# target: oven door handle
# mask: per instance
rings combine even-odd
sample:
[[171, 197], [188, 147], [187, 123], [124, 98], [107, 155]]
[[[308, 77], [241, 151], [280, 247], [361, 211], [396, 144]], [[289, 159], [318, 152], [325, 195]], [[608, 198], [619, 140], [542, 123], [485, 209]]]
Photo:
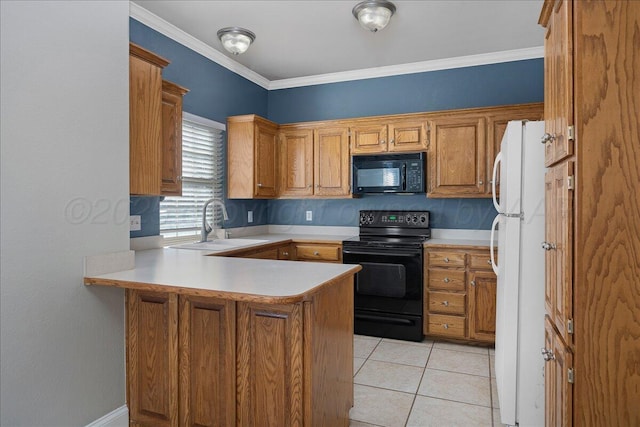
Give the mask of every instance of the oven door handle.
[[388, 250], [375, 251], [371, 251], [353, 250], [343, 249], [343, 254], [366, 255], [385, 255], [391, 257], [413, 257], [420, 256], [420, 252], [418, 251], [411, 253], [399, 253], [395, 252], [390, 254]]
[[382, 323], [404, 325], [411, 325], [415, 323], [408, 319], [399, 318], [384, 316], [361, 314], [356, 313], [355, 316], [356, 319], [363, 320], [374, 321]]

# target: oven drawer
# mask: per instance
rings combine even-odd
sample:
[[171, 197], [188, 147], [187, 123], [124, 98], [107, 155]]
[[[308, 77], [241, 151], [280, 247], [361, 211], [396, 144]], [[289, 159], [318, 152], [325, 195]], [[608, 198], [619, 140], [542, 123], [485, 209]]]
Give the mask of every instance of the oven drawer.
[[428, 285], [429, 289], [436, 289], [465, 291], [465, 271], [440, 269], [428, 269], [428, 276], [429, 274]]
[[459, 338], [465, 338], [465, 317], [457, 316], [433, 314], [428, 314], [428, 334]]
[[428, 306], [429, 312], [465, 315], [466, 304], [465, 303], [466, 295], [462, 294], [430, 291], [428, 294]]
[[469, 268], [473, 269], [484, 270], [492, 270], [489, 251], [485, 254], [469, 254]]
[[465, 268], [465, 253], [463, 252], [432, 251], [429, 251], [429, 266], [454, 267], [458, 267]]
[[317, 261], [340, 262], [341, 260], [342, 250], [340, 245], [329, 245], [307, 244], [296, 244], [296, 260]]

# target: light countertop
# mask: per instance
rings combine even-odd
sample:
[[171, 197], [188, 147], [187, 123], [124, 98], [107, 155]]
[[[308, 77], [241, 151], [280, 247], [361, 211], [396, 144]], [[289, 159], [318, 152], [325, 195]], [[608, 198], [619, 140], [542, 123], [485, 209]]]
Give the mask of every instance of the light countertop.
[[357, 265], [236, 258], [207, 256], [201, 250], [188, 250], [164, 248], [136, 252], [134, 269], [85, 278], [85, 284], [111, 286], [124, 288], [217, 297], [242, 301], [251, 301], [286, 304], [307, 300], [323, 285], [353, 274], [361, 268]]

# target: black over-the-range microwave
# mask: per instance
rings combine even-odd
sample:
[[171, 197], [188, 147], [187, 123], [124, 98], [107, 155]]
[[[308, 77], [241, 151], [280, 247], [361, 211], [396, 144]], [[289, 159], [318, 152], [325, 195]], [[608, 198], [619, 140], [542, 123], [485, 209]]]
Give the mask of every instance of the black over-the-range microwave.
[[426, 165], [426, 153], [419, 153], [395, 154], [352, 156], [352, 194], [378, 193], [425, 193]]

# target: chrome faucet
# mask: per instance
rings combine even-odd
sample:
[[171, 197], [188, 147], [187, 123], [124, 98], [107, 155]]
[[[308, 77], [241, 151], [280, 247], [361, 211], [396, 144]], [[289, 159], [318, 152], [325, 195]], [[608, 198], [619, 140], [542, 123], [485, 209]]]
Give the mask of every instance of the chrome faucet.
[[214, 230], [207, 222], [206, 217], [207, 207], [211, 204], [217, 204], [221, 207], [223, 216], [223, 220], [229, 220], [228, 216], [224, 202], [218, 198], [211, 198], [205, 202], [203, 209], [202, 215], [202, 219], [201, 238], [200, 242], [206, 242], [208, 235]]

